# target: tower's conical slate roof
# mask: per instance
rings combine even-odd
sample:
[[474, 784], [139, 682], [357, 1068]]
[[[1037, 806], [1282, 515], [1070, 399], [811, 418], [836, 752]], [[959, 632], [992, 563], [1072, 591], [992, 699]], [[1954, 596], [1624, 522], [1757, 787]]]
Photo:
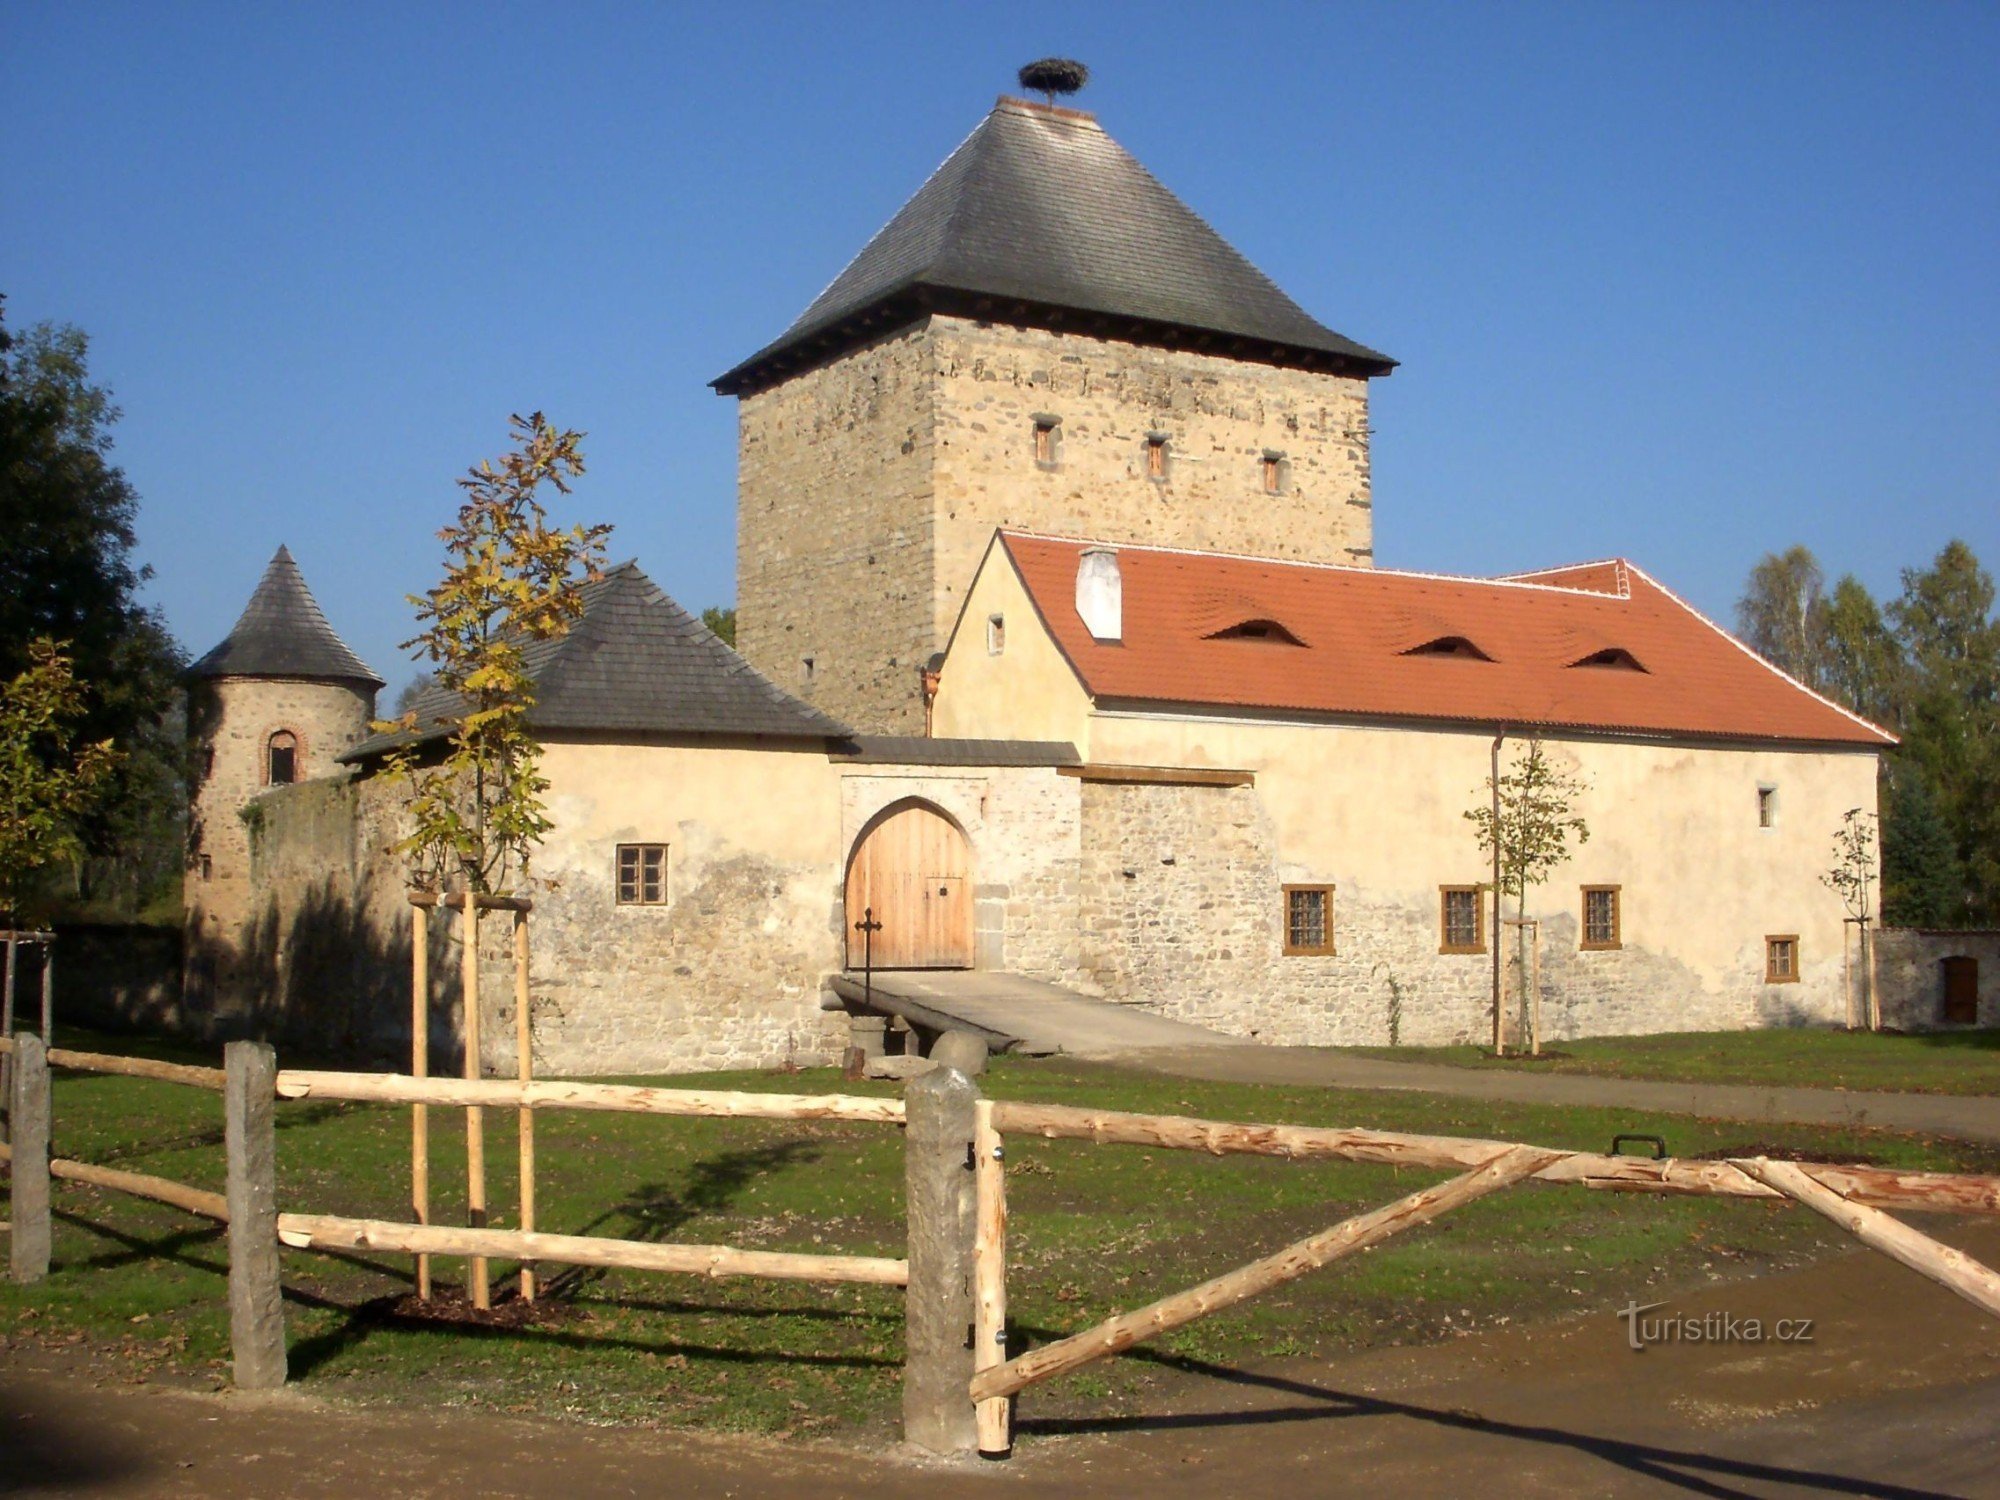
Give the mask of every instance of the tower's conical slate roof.
[[1329, 329], [1309, 315], [1104, 132], [1089, 114], [1002, 97], [984, 121], [780, 338], [712, 383], [724, 394], [741, 393], [931, 309], [1038, 320], [1050, 310], [1087, 315], [1062, 326], [1103, 328], [1119, 337], [1191, 345], [1244, 357], [1386, 375], [1396, 362]]
[[[522, 661], [536, 697], [527, 720], [538, 731], [827, 739], [848, 737], [851, 730], [771, 683], [649, 579], [633, 561], [612, 569], [582, 589], [582, 615], [563, 637], [528, 644]], [[433, 686], [412, 702], [417, 732], [375, 736], [342, 755], [342, 761], [362, 760], [392, 748], [440, 736], [465, 712], [462, 698]]]
[[305, 678], [364, 683], [379, 688], [384, 683], [337, 635], [325, 618], [287, 547], [279, 546], [244, 611], [228, 636], [191, 666], [189, 676], [200, 678], [235, 676]]

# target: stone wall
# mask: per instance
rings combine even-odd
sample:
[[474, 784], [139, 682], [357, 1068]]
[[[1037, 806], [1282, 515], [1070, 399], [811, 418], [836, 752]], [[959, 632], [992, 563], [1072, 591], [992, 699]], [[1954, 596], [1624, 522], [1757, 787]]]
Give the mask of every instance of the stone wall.
[[[288, 679], [228, 678], [195, 682], [189, 694], [189, 737], [195, 753], [190, 800], [187, 877], [184, 890], [189, 945], [225, 942], [251, 916], [251, 829], [243, 814], [253, 800], [269, 790], [266, 748], [272, 734], [285, 729], [297, 738], [296, 777], [300, 782], [337, 773], [337, 757], [365, 737], [375, 704], [373, 692], [355, 685]], [[196, 996], [197, 1005], [208, 1005], [208, 997]]]
[[[181, 929], [133, 924], [66, 923], [59, 925], [55, 947], [54, 1008], [57, 1033], [70, 1024], [120, 1031], [171, 1032], [180, 1026], [183, 943]], [[16, 990], [16, 1015], [34, 1027], [39, 1024], [41, 975], [36, 957], [22, 958]]]
[[737, 648], [776, 684], [864, 732], [922, 733], [922, 704], [918, 671], [936, 648], [933, 624], [932, 450], [935, 385], [928, 332], [921, 324], [739, 401]]
[[[1426, 1045], [1491, 1038], [1491, 955], [1440, 952], [1439, 911], [1434, 899], [1413, 900], [1358, 876], [1359, 856], [1322, 855], [1323, 864], [1282, 857], [1275, 826], [1257, 790], [1246, 787], [1132, 785], [1090, 782], [1083, 788], [1080, 890], [1084, 972], [1107, 996], [1246, 1038], [1295, 1045]], [[1613, 950], [1580, 949], [1576, 914], [1543, 915], [1539, 929], [1541, 1024], [1546, 1041], [1600, 1035], [1834, 1022], [1825, 994], [1796, 985], [1716, 984], [1674, 955], [1632, 940]], [[1285, 884], [1331, 884], [1335, 953], [1328, 955], [1285, 955], [1281, 927]], [[1527, 986], [1521, 979], [1522, 928], [1503, 928], [1503, 984], [1510, 1036], [1519, 1036]], [[1762, 974], [1762, 954], [1744, 950], [1744, 972]]]
[[[1064, 333], [1012, 328], [938, 316], [741, 399], [739, 407], [738, 646], [774, 682], [866, 732], [919, 733], [923, 725], [918, 668], [945, 643], [993, 530], [1003, 527], [1346, 564], [1372, 562], [1367, 381]], [[1058, 421], [1054, 462], [1036, 462], [1034, 428], [1045, 417]], [[1155, 433], [1167, 439], [1166, 475], [1149, 477], [1145, 444]], [[1264, 455], [1282, 454], [1279, 493], [1264, 492]]]
[[[1329, 563], [1369, 565], [1373, 554], [1366, 380], [1096, 338], [938, 317], [931, 323], [936, 375], [934, 639], [947, 639], [991, 535], [998, 528]], [[1033, 439], [1037, 419], [1058, 421], [1055, 463], [1037, 464]], [[1149, 478], [1146, 448], [1154, 434], [1166, 438], [1166, 475]], [[1265, 493], [1264, 454], [1282, 454], [1280, 493]]]
[[[1884, 927], [1874, 933], [1876, 980], [1884, 1026], [1911, 1031], [1958, 1029], [1943, 1021], [1943, 958], [1962, 955], [1974, 959], [1977, 965], [1977, 1024], [1986, 1027], [2000, 1026], [2000, 930], [1950, 931]], [[1861, 982], [1856, 980], [1856, 994], [1861, 994]]]

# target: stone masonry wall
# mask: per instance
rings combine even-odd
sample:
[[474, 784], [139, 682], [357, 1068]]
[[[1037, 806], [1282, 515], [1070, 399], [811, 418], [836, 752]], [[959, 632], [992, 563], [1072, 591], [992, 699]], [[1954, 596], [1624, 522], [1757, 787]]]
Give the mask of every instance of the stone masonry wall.
[[[1974, 959], [1977, 965], [1977, 1024], [1987, 1027], [2000, 1026], [2000, 930], [1948, 931], [1885, 927], [1875, 931], [1876, 980], [1884, 1026], [1911, 1031], [1956, 1029], [1943, 1021], [1943, 958], [1962, 955]], [[1857, 977], [1855, 984], [1857, 998], [1862, 994], [1862, 981]]]
[[[922, 733], [922, 704], [918, 671], [936, 648], [932, 606], [932, 452], [935, 387], [928, 334], [920, 325], [740, 400], [739, 422], [737, 649], [776, 684], [864, 732]], [[810, 678], [802, 665], [808, 657], [816, 664]]]
[[[931, 338], [938, 387], [935, 437], [936, 641], [946, 640], [994, 529], [1006, 527], [1090, 538], [1351, 565], [1373, 563], [1367, 380], [1089, 337], [934, 317]], [[1058, 419], [1056, 462], [1045, 467], [1035, 460], [1034, 429], [1038, 417]], [[1167, 438], [1166, 476], [1148, 477], [1146, 445], [1153, 433]], [[1282, 454], [1280, 494], [1264, 490], [1263, 457]]]
[[[1280, 861], [1272, 826], [1254, 788], [1084, 784], [1080, 889], [1084, 971], [1107, 996], [1240, 1036], [1295, 1045], [1440, 1044], [1490, 1038], [1491, 953], [1440, 954], [1436, 897], [1413, 900], [1368, 888], [1345, 871]], [[1734, 988], [1712, 988], [1680, 960], [1633, 944], [1610, 951], [1580, 951], [1575, 916], [1545, 919], [1540, 930], [1542, 1028], [1547, 1041], [1597, 1035], [1836, 1022], [1796, 986], [1750, 983]], [[1332, 884], [1334, 955], [1283, 954], [1282, 885]], [[1502, 952], [1510, 1037], [1520, 1035], [1519, 929], [1508, 929]]]
[[[1362, 565], [1373, 561], [1366, 381], [1088, 337], [934, 317], [739, 402], [738, 643], [745, 656], [777, 683], [865, 732], [921, 733], [920, 666], [945, 643], [993, 530], [1006, 526], [1123, 541]], [[1056, 462], [1036, 463], [1033, 426], [1043, 416], [1059, 419]], [[1145, 442], [1155, 432], [1168, 438], [1166, 476], [1148, 477]], [[1280, 493], [1265, 494], [1262, 463], [1267, 452], [1283, 455]]]
[[[251, 829], [244, 812], [253, 799], [268, 791], [266, 746], [272, 733], [287, 729], [297, 737], [296, 774], [300, 782], [337, 773], [336, 757], [364, 738], [373, 712], [373, 693], [353, 686], [300, 680], [228, 678], [196, 683], [190, 693], [190, 739], [196, 750], [191, 792], [185, 901], [190, 980], [199, 983], [208, 970], [200, 951], [228, 944], [253, 911]], [[190, 996], [197, 1009], [209, 1006], [209, 996]]]

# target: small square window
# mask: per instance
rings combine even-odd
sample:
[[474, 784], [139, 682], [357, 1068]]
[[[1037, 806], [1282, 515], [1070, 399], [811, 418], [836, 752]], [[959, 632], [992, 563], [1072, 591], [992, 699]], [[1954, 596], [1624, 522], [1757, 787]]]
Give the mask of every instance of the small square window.
[[1766, 936], [1766, 983], [1789, 983], [1799, 981], [1798, 939], [1796, 935]]
[[1622, 922], [1620, 888], [1616, 886], [1591, 886], [1583, 888], [1583, 927], [1581, 947], [1587, 950], [1616, 949], [1622, 947]]
[[1334, 888], [1330, 885], [1287, 885], [1283, 887], [1284, 905], [1284, 933], [1283, 952], [1288, 955], [1332, 955], [1335, 951], [1332, 927], [1332, 901]]
[[666, 905], [668, 900], [668, 845], [661, 844], [626, 844], [617, 846], [617, 903], [621, 905]]
[[1483, 953], [1485, 949], [1484, 914], [1478, 886], [1448, 886], [1440, 888], [1440, 952], [1451, 954]]
[[1006, 642], [1006, 626], [1004, 615], [996, 613], [988, 617], [986, 635], [987, 653], [993, 657], [1004, 653]]
[[1150, 434], [1145, 447], [1146, 470], [1147, 478], [1163, 482], [1168, 476], [1168, 439], [1164, 434]]
[[1769, 829], [1775, 826], [1777, 809], [1777, 789], [1770, 785], [1760, 785], [1757, 790], [1758, 827]]
[[1039, 415], [1034, 418], [1033, 429], [1033, 452], [1036, 465], [1046, 468], [1055, 468], [1060, 460], [1060, 424], [1058, 419], [1049, 415]]

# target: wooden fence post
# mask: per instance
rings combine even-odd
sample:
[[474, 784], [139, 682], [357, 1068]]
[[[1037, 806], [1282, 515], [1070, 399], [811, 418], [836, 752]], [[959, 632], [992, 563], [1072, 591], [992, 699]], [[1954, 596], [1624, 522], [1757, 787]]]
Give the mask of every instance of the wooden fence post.
[[228, 1210], [229, 1286], [234, 1382], [242, 1389], [273, 1389], [286, 1383], [287, 1363], [280, 1271], [275, 1152], [276, 1059], [273, 1049], [266, 1043], [234, 1042], [225, 1047], [225, 1141], [227, 1157], [226, 1201]]
[[[476, 1081], [482, 1077], [481, 1004], [479, 962], [480, 909], [475, 894], [469, 890], [462, 893], [461, 985], [464, 1011], [463, 1032], [464, 1038], [463, 1077]], [[467, 1165], [467, 1227], [482, 1228], [487, 1224], [487, 1190], [483, 1107], [469, 1104], [465, 1109]], [[489, 1262], [484, 1256], [473, 1256], [468, 1263], [468, 1292], [476, 1309], [485, 1310], [491, 1307]]]
[[9, 1087], [11, 1174], [11, 1220], [10, 1271], [15, 1282], [32, 1283], [48, 1275], [51, 1247], [50, 1198], [50, 1160], [51, 1108], [48, 1065], [42, 1039], [24, 1032], [15, 1038]]
[[[974, 1282], [976, 1302], [974, 1365], [977, 1372], [1006, 1362], [1006, 1221], [1004, 1140], [992, 1124], [992, 1102], [981, 1100], [977, 1106], [975, 1186], [977, 1223]], [[978, 1402], [975, 1408], [979, 1451], [986, 1458], [1005, 1458], [1012, 1449], [1011, 1398], [999, 1397]]]
[[[429, 1076], [430, 983], [429, 972], [429, 906], [412, 892], [412, 1002], [411, 1075], [419, 1079]], [[430, 1223], [430, 1166], [428, 1106], [420, 1101], [412, 1106], [412, 1147], [411, 1188], [413, 1221], [421, 1225]], [[420, 1301], [428, 1302], [432, 1295], [432, 1272], [430, 1256], [421, 1254], [415, 1259], [416, 1293]]]
[[978, 1433], [969, 1386], [975, 1370], [973, 1336], [976, 1314], [974, 1279], [976, 1218], [974, 1158], [980, 1092], [970, 1078], [953, 1068], [939, 1068], [911, 1082], [905, 1090], [906, 1204], [909, 1276], [906, 1296], [903, 1422], [905, 1441], [939, 1454], [973, 1453]]

